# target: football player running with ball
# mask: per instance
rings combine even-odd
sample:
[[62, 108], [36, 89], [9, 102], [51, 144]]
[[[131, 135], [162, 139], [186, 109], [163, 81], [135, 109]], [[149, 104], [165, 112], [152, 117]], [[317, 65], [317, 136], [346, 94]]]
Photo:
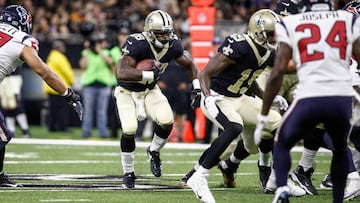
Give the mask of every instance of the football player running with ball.
[[[159, 177], [162, 175], [162, 166], [160, 156], [160, 151], [166, 143], [172, 128], [174, 116], [167, 99], [156, 84], [160, 76], [165, 70], [170, 61], [174, 60], [188, 71], [193, 81], [192, 101], [191, 104], [193, 108], [197, 108], [200, 104], [200, 87], [198, 77], [198, 69], [191, 56], [183, 47], [182, 42], [174, 33], [173, 22], [169, 14], [160, 10], [156, 10], [147, 15], [145, 21], [144, 32], [132, 34], [128, 37], [122, 48], [123, 56], [118, 62], [116, 72], [118, 83], [114, 93], [115, 96], [123, 133], [121, 139], [121, 158], [124, 175], [123, 180], [127, 188], [134, 188], [136, 179], [134, 166], [135, 144], [135, 134], [138, 127], [138, 121], [147, 117], [155, 122], [154, 136], [150, 145], [147, 149], [147, 154], [150, 160], [150, 169], [154, 176]], [[141, 61], [149, 58], [160, 62], [160, 65], [154, 62], [152, 70], [147, 71], [143, 71], [135, 69], [136, 64]]]
[[[55, 74], [43, 61], [38, 55], [39, 44], [37, 40], [30, 35], [32, 30], [32, 17], [30, 13], [20, 5], [10, 5], [2, 10], [0, 17], [0, 53], [1, 57], [0, 70], [0, 81], [2, 81], [6, 75], [8, 75], [12, 72], [24, 62], [48, 84], [52, 88], [64, 97], [64, 98], [78, 114], [81, 120], [83, 110], [80, 101], [80, 96], [75, 93], [72, 89], [68, 89], [58, 75]], [[12, 137], [11, 133], [5, 124], [4, 117], [0, 111], [0, 129], [1, 127], [0, 138], [0, 187], [17, 187], [22, 186], [12, 181], [9, 177], [4, 174], [3, 169], [5, 150], [5, 146], [8, 144]]]

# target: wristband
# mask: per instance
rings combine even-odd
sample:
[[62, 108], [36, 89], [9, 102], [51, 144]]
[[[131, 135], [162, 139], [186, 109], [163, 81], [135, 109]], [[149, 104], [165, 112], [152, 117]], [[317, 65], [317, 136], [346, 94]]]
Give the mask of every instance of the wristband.
[[193, 89], [200, 89], [200, 84], [199, 79], [194, 79], [193, 81], [192, 79]]
[[260, 112], [258, 115], [258, 120], [263, 122], [267, 122], [268, 120], [268, 115], [262, 115]]
[[60, 95], [65, 96], [69, 94], [69, 92], [68, 87], [65, 92], [62, 94]]
[[154, 80], [154, 72], [152, 71], [142, 71], [142, 80]]

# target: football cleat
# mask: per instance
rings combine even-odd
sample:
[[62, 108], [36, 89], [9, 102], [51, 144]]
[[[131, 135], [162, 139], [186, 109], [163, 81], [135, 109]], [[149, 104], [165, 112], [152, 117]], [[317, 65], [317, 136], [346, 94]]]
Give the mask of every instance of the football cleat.
[[155, 177], [159, 177], [161, 176], [162, 168], [160, 156], [160, 153], [155, 151], [150, 151], [150, 147], [148, 147], [147, 150], [147, 154], [150, 161], [150, 168], [152, 173]]
[[215, 200], [208, 186], [207, 177], [208, 179], [209, 174], [208, 174], [196, 172], [188, 179], [187, 184], [192, 190], [200, 201], [204, 203], [215, 203]]
[[316, 189], [313, 185], [311, 179], [311, 177], [314, 171], [314, 169], [312, 168], [308, 169], [305, 173], [303, 167], [299, 165], [300, 166], [297, 166], [295, 170], [289, 174], [289, 178], [295, 183], [299, 185], [301, 188], [305, 190], [307, 194], [312, 195], [318, 195], [318, 193]]
[[320, 188], [323, 189], [327, 189], [331, 190], [333, 186], [330, 174], [327, 174], [322, 181], [320, 185]]
[[180, 179], [179, 185], [180, 187], [185, 189], [186, 188], [188, 187], [187, 184], [188, 179], [193, 175], [196, 170], [194, 169], [191, 170]]
[[134, 188], [135, 186], [135, 180], [136, 178], [134, 172], [130, 172], [132, 173], [125, 173], [123, 176], [123, 181], [124, 183], [127, 188]]
[[292, 195], [291, 194], [290, 190], [288, 186], [284, 186], [280, 187], [276, 190], [274, 199], [273, 199], [272, 203], [289, 203], [289, 200]]
[[[344, 192], [344, 200], [349, 201], [355, 198], [356, 197], [360, 196], [360, 179], [358, 174], [356, 174], [356, 177], [351, 177], [350, 179], [348, 174], [348, 176], [345, 189]], [[357, 172], [358, 171], [354, 172], [357, 173]]]
[[1, 173], [0, 176], [0, 187], [24, 187], [20, 184], [15, 183], [13, 180], [12, 180], [6, 175], [3, 173]]
[[[290, 180], [288, 180], [287, 183], [287, 187], [292, 195], [293, 196], [302, 196], [306, 195], [306, 191], [304, 190], [300, 187], [296, 185]], [[272, 179], [270, 178], [266, 185], [266, 187], [264, 193], [269, 194], [275, 193], [273, 192], [276, 191], [277, 187], [275, 181], [275, 179]]]
[[218, 167], [222, 173], [223, 177], [223, 180], [226, 187], [231, 188], [235, 188], [236, 186], [235, 175], [238, 168], [239, 164], [232, 163], [228, 158], [226, 161], [220, 161], [217, 166], [219, 166]]
[[267, 166], [260, 166], [258, 161], [258, 163], [259, 175], [259, 181], [261, 188], [262, 189], [265, 194], [266, 192], [266, 185], [269, 179], [271, 172], [271, 167]]

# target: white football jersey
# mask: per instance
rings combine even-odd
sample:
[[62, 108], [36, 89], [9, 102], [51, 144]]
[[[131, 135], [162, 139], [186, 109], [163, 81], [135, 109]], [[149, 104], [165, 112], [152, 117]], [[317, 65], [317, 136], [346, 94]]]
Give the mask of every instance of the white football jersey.
[[10, 25], [4, 23], [0, 23], [0, 83], [4, 78], [4, 77], [12, 72], [19, 66], [24, 62], [20, 59], [20, 55], [25, 45], [26, 46], [32, 47], [38, 51], [38, 41], [34, 38], [26, 33], [21, 31]]
[[277, 43], [282, 42], [287, 44], [292, 47], [292, 57], [296, 64], [299, 81], [296, 94], [297, 98], [302, 98], [324, 96], [349, 96], [353, 95], [352, 84], [352, 77], [349, 70], [349, 63], [352, 53], [352, 44], [356, 39], [360, 37], [360, 20], [355, 18], [353, 14], [342, 10], [337, 11], [328, 11], [308, 12], [284, 17], [281, 22], [276, 24], [275, 28]]

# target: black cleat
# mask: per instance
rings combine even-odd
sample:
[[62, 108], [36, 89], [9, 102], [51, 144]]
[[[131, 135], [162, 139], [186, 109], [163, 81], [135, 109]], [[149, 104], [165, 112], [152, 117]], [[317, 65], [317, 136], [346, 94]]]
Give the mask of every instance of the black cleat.
[[333, 186], [330, 174], [327, 174], [322, 181], [320, 187], [322, 189], [327, 189], [331, 190], [333, 187]]
[[124, 183], [127, 188], [134, 188], [135, 186], [135, 180], [136, 178], [134, 172], [130, 172], [132, 173], [125, 173], [123, 176], [123, 181]]
[[299, 165], [300, 166], [297, 166], [295, 170], [289, 174], [289, 178], [294, 182], [298, 184], [301, 188], [305, 190], [307, 194], [312, 195], [318, 195], [318, 193], [316, 189], [313, 185], [311, 179], [311, 177], [314, 171], [314, 169], [312, 168], [308, 169], [305, 173], [303, 167]]
[[155, 151], [150, 151], [150, 148], [147, 148], [147, 154], [150, 161], [150, 167], [152, 174], [156, 177], [160, 177], [162, 172], [162, 167], [160, 157], [160, 153]]
[[265, 193], [269, 193], [268, 192], [266, 188], [266, 185], [269, 179], [271, 172], [271, 167], [267, 166], [260, 166], [259, 164], [259, 160], [257, 166], [258, 164], [259, 174], [259, 183], [263, 192]]
[[235, 174], [238, 168], [239, 164], [232, 163], [229, 159], [225, 161], [220, 161], [217, 166], [219, 166], [218, 167], [222, 173], [223, 177], [223, 180], [226, 187], [230, 188], [234, 188], [236, 187]]
[[24, 187], [20, 184], [15, 183], [13, 180], [12, 180], [6, 175], [3, 173], [1, 174], [0, 175], [0, 187]]
[[194, 169], [191, 170], [180, 179], [179, 185], [180, 187], [186, 189], [184, 188], [188, 188], [187, 183], [188, 179], [194, 174], [196, 170]]

